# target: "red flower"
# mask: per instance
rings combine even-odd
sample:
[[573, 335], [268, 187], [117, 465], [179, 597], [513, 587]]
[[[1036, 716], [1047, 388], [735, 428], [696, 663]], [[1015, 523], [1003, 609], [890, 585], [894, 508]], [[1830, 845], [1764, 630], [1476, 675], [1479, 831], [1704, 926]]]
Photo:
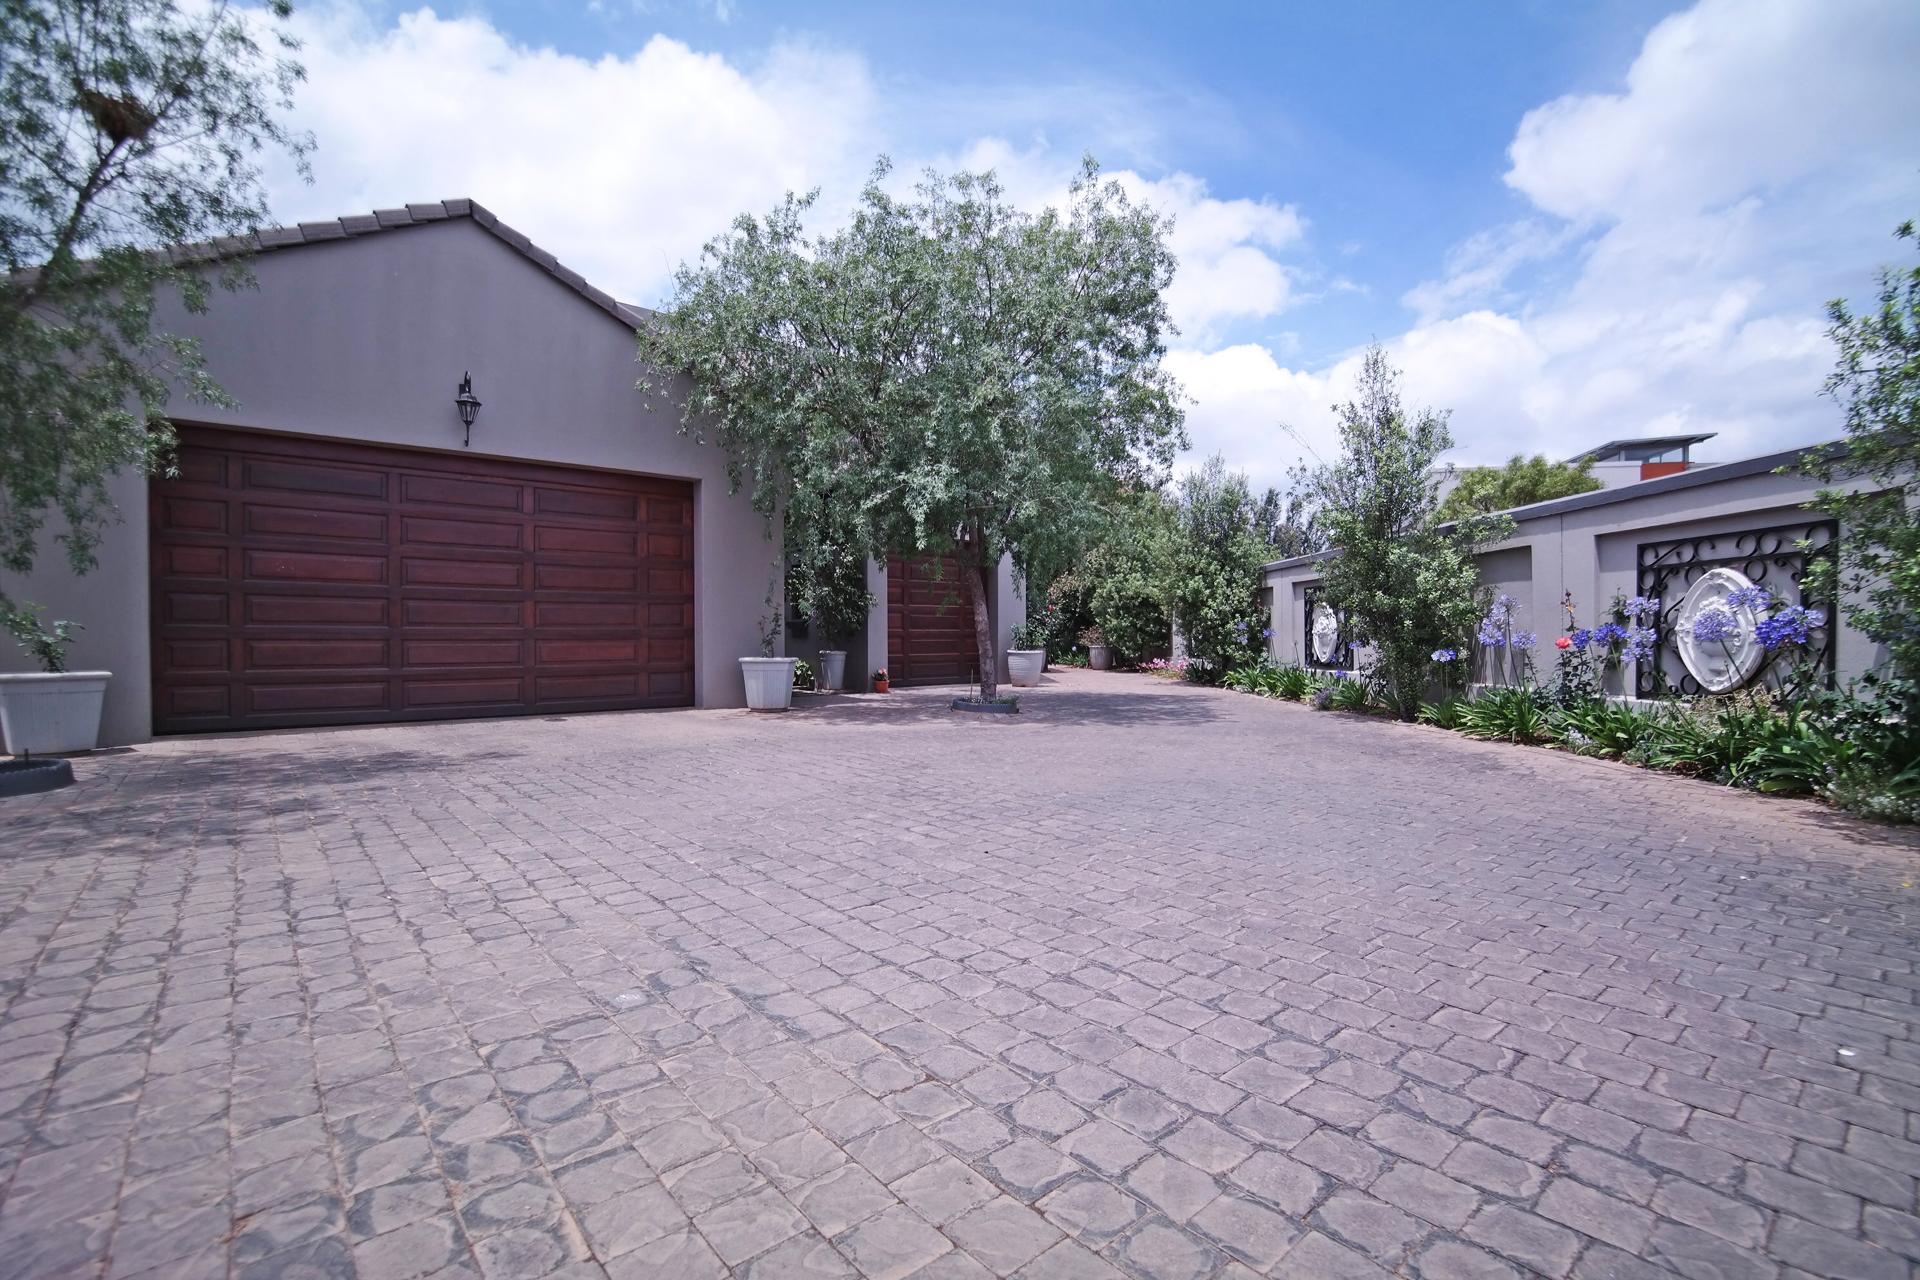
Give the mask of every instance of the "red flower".
[[1571, 637], [1563, 635], [1555, 639], [1555, 644], [1556, 648], [1563, 650], [1569, 649], [1572, 645]]

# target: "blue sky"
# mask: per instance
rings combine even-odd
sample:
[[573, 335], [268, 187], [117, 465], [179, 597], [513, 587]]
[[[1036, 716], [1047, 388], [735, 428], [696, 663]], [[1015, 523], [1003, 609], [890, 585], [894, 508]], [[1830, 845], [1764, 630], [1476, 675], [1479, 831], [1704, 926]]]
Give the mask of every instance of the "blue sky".
[[1083, 150], [1176, 219], [1174, 310], [1184, 330], [1169, 360], [1187, 388], [1196, 454], [1218, 450], [1264, 483], [1302, 454], [1332, 451], [1331, 414], [1367, 341], [1386, 342], [1415, 400], [1453, 409], [1460, 461], [1494, 460], [1521, 449], [1568, 455], [1602, 438], [1675, 430], [1719, 431], [1709, 455], [1730, 458], [1838, 434], [1837, 412], [1816, 393], [1831, 360], [1818, 308], [1833, 293], [1860, 294], [1896, 251], [1890, 228], [1920, 211], [1920, 7], [1909, 0], [1664, 0], [1446, 5], [1377, 2], [1174, 7], [1156, 4], [774, 5], [748, 0], [618, 0], [421, 7], [334, 0], [301, 13], [311, 79], [295, 111], [320, 141], [313, 188], [276, 174], [276, 214], [300, 218], [451, 195], [472, 195], [602, 285], [640, 302], [660, 301], [672, 268], [739, 209], [764, 210], [785, 188], [819, 186], [830, 221], [883, 150], [905, 168], [992, 165], [1025, 204], [1054, 199]]

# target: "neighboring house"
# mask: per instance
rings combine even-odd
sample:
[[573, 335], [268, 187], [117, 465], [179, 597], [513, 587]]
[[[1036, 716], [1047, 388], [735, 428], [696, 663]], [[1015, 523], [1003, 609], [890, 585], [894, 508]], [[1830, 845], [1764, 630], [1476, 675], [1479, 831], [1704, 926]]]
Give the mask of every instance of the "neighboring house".
[[[1565, 460], [1570, 464], [1591, 463], [1590, 473], [1602, 488], [1616, 488], [1685, 471], [1697, 465], [1691, 456], [1692, 447], [1713, 438], [1715, 433], [1641, 437], [1610, 441]], [[1468, 464], [1449, 463], [1438, 468], [1435, 477], [1436, 499], [1442, 502], [1459, 485], [1465, 472], [1477, 468]]]
[[[1696, 612], [1739, 581], [1763, 585], [1779, 599], [1826, 608], [1830, 624], [1815, 635], [1812, 656], [1837, 681], [1853, 678], [1885, 661], [1882, 648], [1845, 626], [1831, 602], [1803, 600], [1798, 584], [1810, 555], [1830, 554], [1844, 531], [1806, 505], [1819, 485], [1793, 467], [1806, 451], [1797, 449], [1731, 463], [1697, 467], [1636, 484], [1537, 503], [1508, 512], [1515, 524], [1513, 536], [1478, 553], [1481, 579], [1491, 593], [1515, 597], [1515, 628], [1539, 634], [1533, 658], [1539, 680], [1549, 678], [1556, 662], [1553, 638], [1568, 631], [1562, 601], [1570, 595], [1579, 627], [1607, 622], [1615, 598], [1658, 598], [1656, 659], [1616, 673], [1613, 693], [1644, 698], [1715, 691], [1730, 678], [1723, 654], [1683, 655], [1677, 642]], [[1348, 629], [1317, 596], [1322, 555], [1284, 559], [1265, 566], [1264, 582], [1271, 589], [1272, 647], [1276, 658], [1326, 670], [1351, 665]], [[1761, 662], [1732, 682], [1736, 685], [1778, 679], [1779, 670]], [[1751, 664], [1762, 655], [1743, 652], [1736, 656]]]
[[1696, 465], [1691, 455], [1693, 446], [1712, 440], [1716, 432], [1644, 437], [1610, 441], [1568, 459], [1569, 463], [1591, 462], [1593, 474], [1605, 488], [1615, 488], [1684, 472]]
[[[677, 406], [648, 402], [636, 389], [634, 328], [645, 314], [602, 293], [471, 200], [451, 200], [265, 232], [257, 240], [256, 289], [216, 296], [204, 317], [163, 304], [156, 327], [200, 339], [208, 371], [238, 403], [229, 411], [176, 399], [180, 464], [174, 477], [117, 476], [110, 491], [123, 519], [101, 544], [97, 570], [76, 579], [50, 536], [29, 579], [5, 579], [6, 591], [82, 625], [72, 667], [111, 670], [101, 743], [136, 743], [152, 734], [671, 706], [730, 707], [744, 704], [738, 657], [756, 654], [779, 545], [743, 495], [730, 494], [724, 453], [679, 433]], [[454, 397], [467, 374], [480, 407], [468, 435]], [[28, 670], [25, 654], [0, 644], [0, 670]]]

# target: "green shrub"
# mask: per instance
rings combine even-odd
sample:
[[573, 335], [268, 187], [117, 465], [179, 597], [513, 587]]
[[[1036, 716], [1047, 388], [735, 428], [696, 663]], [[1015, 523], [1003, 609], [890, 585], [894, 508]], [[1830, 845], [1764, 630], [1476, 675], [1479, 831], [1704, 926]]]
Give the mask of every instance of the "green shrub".
[[1308, 695], [1312, 683], [1308, 672], [1300, 666], [1289, 664], [1276, 669], [1273, 679], [1273, 696], [1294, 701], [1301, 701]]
[[1511, 687], [1488, 690], [1459, 709], [1458, 730], [1469, 737], [1525, 744], [1547, 741], [1552, 733], [1543, 696], [1532, 688]]
[[1423, 704], [1417, 714], [1417, 720], [1422, 723], [1449, 730], [1456, 730], [1460, 727], [1461, 713], [1466, 704], [1465, 699], [1458, 697], [1447, 697], [1436, 703]]
[[1560, 744], [1581, 753], [1606, 758], [1620, 758], [1644, 741], [1653, 731], [1653, 717], [1622, 703], [1596, 701], [1577, 705], [1556, 711], [1551, 718], [1552, 727]]
[[1366, 680], [1356, 677], [1337, 678], [1331, 685], [1330, 705], [1332, 709], [1349, 712], [1366, 712], [1373, 706], [1373, 697]]

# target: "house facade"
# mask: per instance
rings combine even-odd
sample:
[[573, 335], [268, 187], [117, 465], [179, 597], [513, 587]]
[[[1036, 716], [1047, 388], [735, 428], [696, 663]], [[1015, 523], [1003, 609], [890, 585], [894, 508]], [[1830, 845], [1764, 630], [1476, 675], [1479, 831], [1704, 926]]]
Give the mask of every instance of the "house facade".
[[[1783, 672], [1762, 653], [1736, 653], [1738, 673], [1728, 668], [1728, 654], [1683, 652], [1694, 611], [1716, 604], [1741, 583], [1763, 587], [1777, 600], [1825, 609], [1829, 623], [1813, 634], [1806, 652], [1831, 681], [1845, 683], [1884, 662], [1884, 649], [1847, 626], [1833, 602], [1804, 599], [1800, 583], [1810, 558], [1834, 554], [1846, 531], [1807, 506], [1820, 485], [1795, 468], [1805, 451], [1797, 449], [1720, 465], [1694, 467], [1634, 484], [1534, 504], [1511, 511], [1513, 535], [1477, 554], [1481, 582], [1490, 594], [1514, 600], [1512, 628], [1540, 637], [1532, 656], [1538, 680], [1550, 678], [1554, 665], [1553, 637], [1612, 620], [1613, 602], [1640, 597], [1661, 602], [1651, 624], [1659, 640], [1649, 661], [1627, 663], [1609, 675], [1611, 693], [1639, 699], [1693, 695], [1779, 680]], [[1318, 594], [1323, 554], [1271, 562], [1263, 572], [1270, 600], [1271, 650], [1276, 659], [1322, 670], [1350, 669], [1367, 655], [1349, 648], [1355, 636]], [[1477, 682], [1511, 680], [1511, 662], [1495, 673], [1479, 661], [1472, 677]]]
[[[118, 475], [110, 488], [121, 519], [100, 545], [98, 568], [77, 578], [49, 537], [30, 577], [0, 579], [8, 593], [82, 625], [69, 665], [111, 671], [100, 742], [115, 745], [172, 733], [654, 707], [744, 705], [738, 657], [758, 653], [770, 593], [778, 600], [779, 532], [730, 489], [724, 452], [680, 433], [677, 408], [638, 393], [634, 330], [644, 314], [596, 289], [473, 201], [452, 200], [262, 233], [253, 267], [257, 288], [215, 296], [205, 316], [163, 305], [155, 326], [199, 340], [208, 370], [237, 403], [231, 410], [175, 399], [179, 462], [173, 476]], [[465, 378], [479, 406], [469, 427], [455, 398]], [[25, 654], [0, 645], [0, 671], [30, 670]], [[877, 609], [878, 666], [885, 664], [885, 592]]]

